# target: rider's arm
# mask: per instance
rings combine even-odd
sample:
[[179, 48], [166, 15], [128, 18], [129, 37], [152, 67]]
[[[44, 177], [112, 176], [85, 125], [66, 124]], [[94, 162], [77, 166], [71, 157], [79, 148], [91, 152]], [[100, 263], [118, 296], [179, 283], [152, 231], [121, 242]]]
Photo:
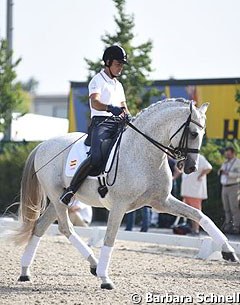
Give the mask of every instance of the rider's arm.
[[92, 108], [99, 111], [106, 111], [107, 109], [107, 105], [102, 103], [101, 104], [100, 98], [100, 94], [98, 93], [94, 93], [90, 95], [90, 100]]
[[[108, 105], [104, 104], [100, 101], [100, 94], [98, 93], [93, 93], [92, 95], [91, 93], [90, 99], [91, 105], [93, 109], [100, 111], [108, 111]], [[124, 109], [124, 112], [128, 114], [129, 114], [129, 112], [127, 106], [125, 102], [121, 102], [121, 107], [125, 108]]]

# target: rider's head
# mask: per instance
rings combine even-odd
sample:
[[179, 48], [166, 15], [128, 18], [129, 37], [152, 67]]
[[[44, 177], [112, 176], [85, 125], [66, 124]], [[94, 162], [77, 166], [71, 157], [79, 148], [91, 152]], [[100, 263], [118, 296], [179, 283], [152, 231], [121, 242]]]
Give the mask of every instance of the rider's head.
[[112, 78], [119, 76], [120, 76], [123, 69], [123, 65], [126, 64], [128, 64], [127, 59], [127, 55], [124, 49], [119, 46], [115, 45], [109, 47], [104, 51], [103, 58], [102, 58], [104, 62], [106, 70], [107, 70]]

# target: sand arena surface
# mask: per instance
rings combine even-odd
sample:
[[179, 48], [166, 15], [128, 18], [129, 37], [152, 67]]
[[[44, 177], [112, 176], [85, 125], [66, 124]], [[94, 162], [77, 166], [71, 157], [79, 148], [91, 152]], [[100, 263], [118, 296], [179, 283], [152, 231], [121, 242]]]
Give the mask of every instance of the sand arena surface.
[[[90, 304], [98, 305], [103, 304], [132, 304], [131, 295], [136, 293], [144, 297], [141, 304], [146, 304], [145, 292], [153, 292], [157, 294], [192, 295], [194, 304], [198, 304], [195, 297], [197, 293], [212, 293], [226, 295], [240, 292], [240, 265], [233, 264], [220, 261], [201, 261], [193, 258], [193, 253], [182, 249], [167, 249], [158, 245], [143, 243], [117, 241], [110, 268], [110, 275], [116, 286], [116, 290], [100, 290], [100, 280], [90, 274], [88, 264], [63, 236], [45, 236], [42, 240], [38, 250], [37, 255], [31, 270], [32, 274], [32, 282], [17, 282], [20, 270], [20, 260], [23, 249], [17, 248], [5, 241], [1, 240], [0, 255], [1, 266], [0, 277], [0, 305], [13, 305], [17, 304], [36, 305], [67, 304], [71, 305]], [[94, 252], [98, 256], [100, 250], [95, 248]]]

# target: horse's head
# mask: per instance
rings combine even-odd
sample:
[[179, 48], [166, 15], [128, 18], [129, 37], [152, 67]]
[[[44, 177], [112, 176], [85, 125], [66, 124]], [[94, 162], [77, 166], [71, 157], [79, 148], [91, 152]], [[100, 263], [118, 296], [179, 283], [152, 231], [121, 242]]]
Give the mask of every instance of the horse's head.
[[198, 166], [198, 162], [199, 152], [202, 142], [203, 137], [205, 132], [206, 113], [209, 103], [204, 103], [200, 108], [194, 107], [191, 101], [190, 108], [185, 108], [186, 111], [188, 111], [188, 118], [186, 121], [186, 125], [182, 126], [184, 127], [176, 133], [176, 129], [171, 138], [171, 145], [177, 149], [185, 158], [184, 163], [184, 171], [187, 175], [197, 170]]

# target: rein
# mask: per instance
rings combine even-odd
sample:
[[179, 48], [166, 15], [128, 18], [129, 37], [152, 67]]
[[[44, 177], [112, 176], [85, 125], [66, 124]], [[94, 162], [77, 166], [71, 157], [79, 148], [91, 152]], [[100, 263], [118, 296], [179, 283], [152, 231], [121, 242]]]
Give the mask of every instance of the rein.
[[[172, 140], [183, 128], [183, 132], [179, 142], [178, 146], [174, 148], [173, 146], [166, 146], [153, 139], [153, 138], [147, 135], [136, 127], [125, 117], [125, 123], [131, 128], [135, 131], [140, 134], [155, 146], [162, 151], [172, 158], [176, 160], [182, 161], [186, 159], [188, 153], [195, 153], [197, 154], [201, 151], [198, 149], [190, 148], [188, 147], [189, 127], [190, 123], [193, 123], [203, 129], [205, 127], [196, 121], [192, 119], [192, 101], [190, 107], [190, 113], [187, 119], [178, 129], [171, 137], [170, 140]], [[119, 160], [119, 152], [122, 135], [124, 128], [123, 128], [120, 135], [119, 139], [118, 139], [110, 169], [106, 172], [107, 174], [106, 185], [110, 186], [114, 185], [117, 176]], [[114, 176], [113, 181], [110, 183], [108, 179], [109, 174], [112, 169], [115, 160], [116, 158], [116, 164]]]
[[199, 153], [200, 149], [189, 148], [188, 145], [189, 130], [189, 126], [191, 122], [197, 125], [202, 128], [204, 128], [203, 126], [191, 118], [192, 116], [192, 102], [190, 105], [190, 113], [187, 119], [178, 129], [171, 137], [170, 140], [172, 140], [183, 128], [183, 132], [179, 142], [178, 146], [174, 148], [173, 146], [166, 146], [160, 143], [152, 138], [141, 131], [131, 123], [132, 122], [126, 121], [127, 125], [147, 139], [150, 142], [159, 149], [161, 150], [172, 158], [176, 160], [185, 160], [187, 156], [188, 153]]

